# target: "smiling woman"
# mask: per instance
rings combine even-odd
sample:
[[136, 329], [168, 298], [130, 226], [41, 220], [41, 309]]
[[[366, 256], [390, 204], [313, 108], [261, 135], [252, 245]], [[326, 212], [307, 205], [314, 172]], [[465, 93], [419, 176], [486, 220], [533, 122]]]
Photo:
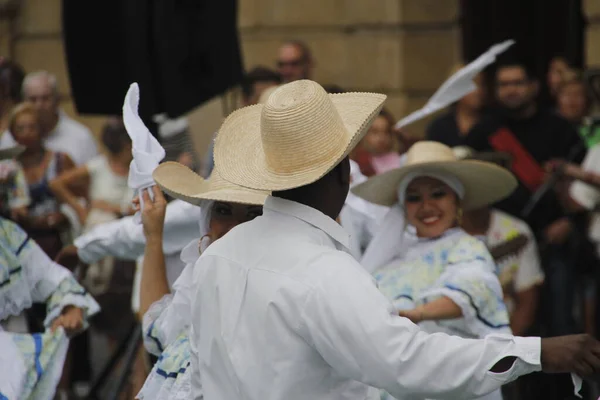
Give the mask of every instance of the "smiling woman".
[[[374, 272], [380, 290], [394, 305], [400, 316], [406, 317], [429, 333], [440, 332], [471, 338], [483, 337], [490, 333], [510, 333], [508, 312], [503, 301], [502, 290], [496, 274], [496, 266], [484, 243], [460, 229], [462, 210], [477, 208], [496, 201], [508, 195], [516, 185], [515, 179], [508, 171], [489, 163], [472, 161], [458, 161], [450, 148], [436, 142], [419, 142], [410, 149], [404, 166], [370, 179], [352, 190], [359, 196], [378, 204], [392, 206], [389, 217], [380, 229], [386, 232], [394, 232], [393, 227], [385, 226], [399, 220], [392, 213], [400, 213], [417, 234], [416, 244], [403, 246], [405, 226], [397, 226], [394, 234], [389, 235], [385, 240], [397, 241], [395, 246], [406, 247], [401, 256]], [[500, 391], [496, 391], [482, 398], [487, 400], [501, 399]], [[370, 246], [384, 250], [389, 247], [375, 239]]]

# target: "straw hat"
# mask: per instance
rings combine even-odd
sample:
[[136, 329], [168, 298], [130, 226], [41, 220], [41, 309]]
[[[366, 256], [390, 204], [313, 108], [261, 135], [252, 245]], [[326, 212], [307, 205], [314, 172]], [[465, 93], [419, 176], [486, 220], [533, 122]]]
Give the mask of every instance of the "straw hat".
[[16, 145], [16, 146], [4, 148], [0, 148], [0, 161], [3, 160], [10, 159], [14, 158], [22, 153], [25, 149], [25, 147], [20, 145]]
[[269, 193], [265, 192], [248, 189], [232, 184], [222, 179], [216, 169], [212, 172], [211, 176], [206, 180], [187, 167], [176, 162], [166, 162], [159, 165], [153, 172], [153, 178], [160, 188], [171, 196], [192, 204], [198, 205], [204, 200], [210, 200], [253, 205], [263, 205]]
[[221, 126], [215, 142], [215, 163], [223, 178], [233, 183], [254, 189], [280, 191], [304, 186], [319, 180], [347, 156], [364, 135], [383, 105], [386, 95], [371, 93], [349, 93], [328, 95], [320, 85], [310, 80], [300, 80], [281, 86], [271, 94], [264, 105], [254, 105], [233, 112]]
[[272, 93], [280, 87], [282, 85], [276, 85], [269, 87], [263, 91], [259, 97], [258, 102], [258, 104], [265, 104]]
[[352, 189], [355, 194], [370, 202], [386, 206], [391, 206], [398, 201], [397, 196], [397, 190], [403, 178], [413, 172], [426, 173], [447, 173], [457, 177], [464, 187], [465, 191], [462, 201], [462, 206], [465, 210], [478, 208], [498, 201], [508, 196], [517, 186], [517, 180], [508, 170], [491, 163], [472, 160], [458, 160], [452, 149], [438, 142], [422, 141], [414, 144], [408, 152], [404, 166], [373, 177]]

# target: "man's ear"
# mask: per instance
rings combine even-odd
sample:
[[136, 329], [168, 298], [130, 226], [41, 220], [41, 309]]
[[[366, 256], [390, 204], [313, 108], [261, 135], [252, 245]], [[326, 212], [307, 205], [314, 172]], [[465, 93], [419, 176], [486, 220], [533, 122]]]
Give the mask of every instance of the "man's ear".
[[350, 173], [351, 171], [349, 159], [347, 156], [346, 158], [339, 163], [336, 167], [337, 173], [338, 173], [338, 177], [337, 177], [341, 185], [349, 185], [350, 183]]

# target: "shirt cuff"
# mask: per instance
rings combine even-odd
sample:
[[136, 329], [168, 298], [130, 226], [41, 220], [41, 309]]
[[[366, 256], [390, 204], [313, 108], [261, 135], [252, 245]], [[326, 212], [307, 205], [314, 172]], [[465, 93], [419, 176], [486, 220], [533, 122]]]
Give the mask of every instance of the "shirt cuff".
[[[506, 383], [513, 381], [519, 377], [534, 372], [541, 371], [541, 338], [537, 337], [516, 337], [511, 337], [511, 342], [507, 348], [503, 353], [501, 358], [512, 357], [517, 358], [509, 370], [501, 373], [495, 373], [488, 371], [487, 373], [496, 379], [502, 380]], [[498, 335], [493, 335], [500, 339], [504, 338]]]

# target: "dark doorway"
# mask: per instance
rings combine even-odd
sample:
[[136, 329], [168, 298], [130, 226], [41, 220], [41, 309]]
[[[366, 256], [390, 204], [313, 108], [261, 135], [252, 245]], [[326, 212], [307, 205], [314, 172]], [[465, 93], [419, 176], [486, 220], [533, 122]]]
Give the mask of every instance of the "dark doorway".
[[517, 43], [511, 51], [511, 55], [528, 64], [539, 78], [545, 77], [550, 60], [557, 55], [564, 56], [574, 67], [581, 68], [585, 65], [584, 54], [584, 38], [585, 22], [582, 9], [582, 0], [460, 0], [460, 20], [462, 31], [462, 48], [465, 61], [471, 61], [493, 44], [506, 39], [514, 39]]

